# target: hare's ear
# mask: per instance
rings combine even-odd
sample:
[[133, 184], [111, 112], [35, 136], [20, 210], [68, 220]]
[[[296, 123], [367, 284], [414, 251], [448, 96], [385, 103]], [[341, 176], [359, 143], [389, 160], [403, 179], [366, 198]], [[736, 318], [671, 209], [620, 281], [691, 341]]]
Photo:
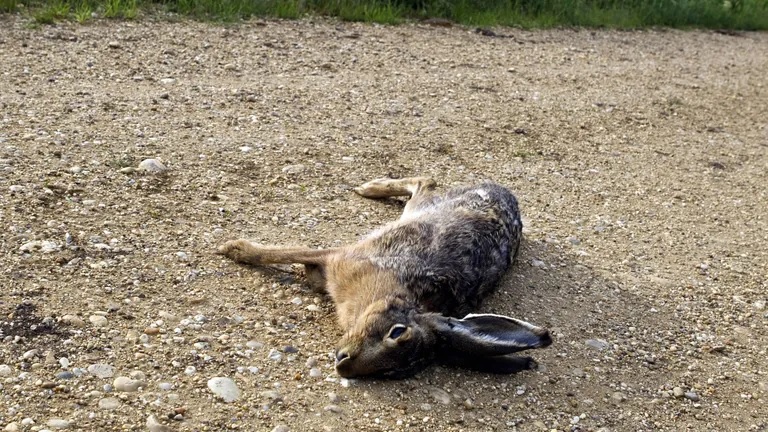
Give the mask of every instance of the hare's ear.
[[548, 330], [511, 317], [489, 314], [471, 314], [460, 320], [435, 314], [427, 314], [426, 318], [430, 321], [438, 341], [438, 361], [445, 364], [486, 372], [507, 374], [537, 368], [537, 364], [531, 357], [517, 357], [509, 354], [529, 349], [546, 347], [553, 342]]
[[435, 329], [442, 350], [448, 353], [456, 354], [461, 353], [477, 357], [501, 356], [529, 349], [545, 347], [553, 343], [548, 330], [520, 320], [505, 316], [489, 314], [471, 314], [460, 320], [453, 318], [430, 314], [430, 319]]

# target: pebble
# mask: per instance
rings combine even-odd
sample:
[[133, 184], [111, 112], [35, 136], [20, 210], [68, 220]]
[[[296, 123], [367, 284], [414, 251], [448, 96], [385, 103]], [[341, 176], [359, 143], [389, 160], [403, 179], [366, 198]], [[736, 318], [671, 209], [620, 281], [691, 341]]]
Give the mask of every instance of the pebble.
[[163, 163], [156, 159], [145, 159], [139, 164], [137, 169], [140, 171], [144, 171], [151, 174], [158, 174], [167, 171], [168, 169]]
[[127, 392], [135, 392], [141, 387], [145, 384], [140, 380], [131, 379], [130, 377], [120, 376], [115, 379], [113, 383], [114, 388], [116, 391]]
[[214, 377], [209, 380], [207, 384], [208, 388], [216, 395], [227, 403], [236, 401], [240, 396], [240, 390], [232, 379], [225, 377]]
[[271, 432], [289, 432], [290, 430], [288, 426], [284, 425], [278, 425], [274, 427]]
[[114, 369], [112, 365], [106, 364], [93, 364], [87, 367], [87, 371], [91, 374], [99, 378], [111, 378], [114, 374]]
[[75, 374], [69, 371], [64, 371], [60, 372], [55, 375], [57, 379], [71, 379], [75, 377]]
[[167, 85], [175, 83], [176, 80], [173, 78], [163, 78], [159, 80], [161, 84]]
[[683, 398], [685, 395], [685, 391], [680, 387], [674, 387], [673, 389], [673, 393], [674, 397], [679, 398]]
[[250, 341], [246, 342], [246, 345], [248, 348], [256, 350], [257, 349], [261, 349], [264, 345], [263, 343], [253, 340], [248, 340]]
[[329, 399], [332, 404], [338, 404], [340, 401], [340, 397], [334, 392], [329, 392], [328, 395]]
[[335, 413], [341, 413], [342, 411], [342, 409], [337, 405], [335, 405], [331, 404], [324, 407], [324, 410], [327, 411]]
[[19, 251], [24, 252], [32, 252], [38, 250], [43, 253], [51, 253], [56, 252], [61, 250], [61, 246], [54, 242], [50, 241], [46, 241], [34, 240], [36, 241], [31, 241], [24, 244], [19, 248]]
[[273, 349], [272, 348], [268, 354], [269, 359], [277, 362], [282, 360], [283, 355], [277, 350]]
[[106, 317], [99, 315], [91, 315], [90, 317], [89, 315], [89, 320], [93, 326], [98, 327], [105, 327], [108, 323], [108, 321]]
[[298, 164], [294, 165], [288, 165], [282, 168], [282, 172], [286, 174], [298, 174], [304, 172], [306, 169], [305, 165], [301, 164]]
[[12, 368], [8, 365], [7, 364], [3, 364], [1, 365], [0, 366], [0, 377], [5, 377], [10, 376], [13, 372]]
[[24, 186], [18, 185], [12, 185], [9, 187], [9, 191], [13, 193], [20, 192], [24, 191]]
[[103, 398], [98, 401], [98, 406], [100, 409], [107, 410], [112, 410], [116, 409], [120, 406], [120, 402], [117, 398], [109, 397], [107, 398]]
[[12, 422], [11, 423], [7, 424], [4, 429], [5, 432], [16, 432], [20, 430], [18, 423]]
[[542, 261], [534, 258], [534, 259], [531, 260], [531, 264], [532, 266], [537, 268], [544, 269], [546, 268], [546, 264]]
[[687, 392], [685, 392], [684, 397], [694, 402], [698, 402], [700, 399], [699, 395], [695, 392], [691, 391]]
[[319, 368], [311, 368], [309, 372], [309, 376], [315, 378], [319, 377], [323, 374], [322, 373]]
[[614, 392], [612, 395], [612, 399], [616, 402], [623, 402], [627, 400], [627, 398], [625, 394], [621, 392]]
[[55, 419], [51, 419], [47, 422], [47, 426], [54, 429], [68, 429], [70, 426], [70, 422], [66, 420], [54, 418]]
[[168, 391], [172, 390], [174, 387], [172, 383], [162, 382], [164, 383], [160, 383], [158, 386], [161, 390]]
[[119, 42], [115, 41], [111, 41], [109, 42], [108, 43], [108, 47], [113, 49], [117, 49], [121, 48], [121, 44]]
[[301, 298], [300, 297], [296, 297], [291, 300], [291, 302], [292, 304], [297, 305], [297, 306], [302, 304], [303, 302]]
[[600, 339], [589, 339], [585, 341], [586, 345], [590, 347], [601, 351], [607, 349], [610, 345], [607, 341]]
[[154, 415], [150, 415], [147, 419], [146, 424], [147, 429], [151, 432], [171, 432], [172, 430], [171, 428], [160, 423]]
[[70, 325], [76, 327], [83, 327], [85, 324], [84, 320], [74, 315], [64, 315], [62, 318], [62, 322], [65, 324]]
[[268, 399], [273, 402], [279, 401], [283, 401], [283, 397], [278, 391], [272, 390], [268, 390], [270, 391], [264, 391], [259, 393], [259, 395], [263, 398]]
[[451, 399], [450, 394], [442, 388], [436, 387], [431, 387], [429, 391], [430, 396], [436, 401], [446, 405], [450, 403]]
[[160, 333], [160, 329], [156, 327], [149, 327], [144, 330], [144, 334], [152, 336], [156, 335]]

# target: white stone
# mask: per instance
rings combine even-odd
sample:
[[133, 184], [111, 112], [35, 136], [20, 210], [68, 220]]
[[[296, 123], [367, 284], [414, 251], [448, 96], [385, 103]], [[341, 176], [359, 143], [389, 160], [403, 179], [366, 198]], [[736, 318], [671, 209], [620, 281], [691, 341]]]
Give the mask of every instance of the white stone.
[[8, 365], [7, 364], [3, 364], [1, 365], [0, 366], [0, 377], [5, 377], [10, 376], [13, 372], [12, 368]]
[[111, 378], [114, 374], [114, 370], [113, 366], [106, 364], [93, 364], [87, 367], [87, 371], [91, 374], [99, 378]]
[[154, 415], [150, 415], [147, 419], [146, 424], [147, 429], [151, 432], [169, 432], [173, 430], [170, 427], [160, 424], [157, 419]]
[[136, 380], [126, 377], [122, 376], [116, 378], [113, 383], [113, 385], [116, 391], [127, 392], [134, 392], [136, 391], [145, 384], [140, 380]]
[[68, 429], [70, 426], [70, 422], [66, 420], [62, 419], [55, 418], [51, 419], [47, 422], [47, 426], [53, 429]]
[[105, 327], [108, 323], [108, 321], [106, 317], [99, 315], [90, 315], [89, 320], [93, 326], [98, 327]]
[[240, 391], [232, 379], [225, 377], [215, 377], [210, 379], [207, 384], [209, 389], [216, 395], [227, 403], [236, 401], [240, 396]]
[[156, 159], [144, 159], [138, 166], [138, 170], [154, 174], [160, 173], [169, 170], [163, 163]]
[[113, 410], [118, 408], [121, 404], [121, 403], [117, 398], [107, 397], [109, 398], [104, 398], [99, 400], [98, 403], [99, 408], [103, 409], [104, 410]]

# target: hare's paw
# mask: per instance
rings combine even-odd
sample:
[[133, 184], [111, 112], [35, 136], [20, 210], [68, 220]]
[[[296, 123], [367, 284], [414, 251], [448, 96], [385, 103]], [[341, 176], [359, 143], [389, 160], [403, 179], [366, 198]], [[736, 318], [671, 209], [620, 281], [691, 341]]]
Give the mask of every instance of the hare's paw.
[[258, 249], [253, 244], [246, 240], [242, 239], [228, 241], [217, 249], [217, 253], [223, 255], [236, 262], [240, 262], [256, 264], [259, 258]]
[[358, 195], [368, 198], [379, 198], [391, 196], [395, 196], [392, 189], [392, 184], [398, 180], [384, 178], [369, 181], [360, 186], [353, 189]]

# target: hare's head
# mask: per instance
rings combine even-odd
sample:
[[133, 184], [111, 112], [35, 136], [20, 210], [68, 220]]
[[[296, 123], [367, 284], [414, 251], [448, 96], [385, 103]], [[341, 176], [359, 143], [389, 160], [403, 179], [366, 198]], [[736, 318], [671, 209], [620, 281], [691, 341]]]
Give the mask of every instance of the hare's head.
[[434, 361], [486, 372], [499, 373], [511, 373], [537, 367], [531, 358], [511, 356], [514, 352], [549, 346], [552, 341], [547, 330], [519, 320], [504, 316], [487, 314], [474, 314], [458, 319], [434, 313], [422, 313], [417, 308], [400, 301], [382, 301], [371, 304], [342, 339], [336, 352], [336, 369], [340, 376], [347, 377], [369, 376], [393, 378], [403, 378], [416, 373]]

